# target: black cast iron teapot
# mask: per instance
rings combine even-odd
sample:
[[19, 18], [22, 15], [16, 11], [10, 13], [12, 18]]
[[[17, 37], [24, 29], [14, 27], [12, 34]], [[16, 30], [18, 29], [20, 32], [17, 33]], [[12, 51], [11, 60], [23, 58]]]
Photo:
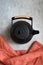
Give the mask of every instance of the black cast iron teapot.
[[[10, 30], [10, 34], [13, 41], [14, 41], [21, 44], [25, 43], [31, 40], [33, 36], [33, 35], [38, 34], [39, 34], [39, 31], [38, 30], [34, 30], [32, 26], [33, 26], [33, 21], [32, 17], [26, 16], [14, 16], [16, 17], [12, 17], [12, 25]], [[13, 20], [17, 20], [15, 19], [24, 19], [31, 20], [31, 26], [28, 22], [21, 20], [20, 20], [13, 24]]]

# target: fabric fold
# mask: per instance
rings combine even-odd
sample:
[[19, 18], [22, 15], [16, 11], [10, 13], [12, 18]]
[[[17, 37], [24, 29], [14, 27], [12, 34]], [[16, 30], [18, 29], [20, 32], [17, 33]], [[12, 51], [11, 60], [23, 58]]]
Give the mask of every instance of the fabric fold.
[[43, 45], [41, 44], [37, 41], [33, 42], [31, 46], [28, 50], [14, 50], [11, 48], [3, 37], [3, 36], [0, 35], [0, 64], [3, 63], [3, 65], [5, 64], [6, 65], [39, 65], [37, 64], [42, 65], [43, 65]]

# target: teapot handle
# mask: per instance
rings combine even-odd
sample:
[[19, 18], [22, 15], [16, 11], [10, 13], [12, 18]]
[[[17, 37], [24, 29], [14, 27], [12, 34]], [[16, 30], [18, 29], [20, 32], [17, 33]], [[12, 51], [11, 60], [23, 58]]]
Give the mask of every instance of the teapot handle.
[[28, 16], [16, 16], [12, 17], [12, 26], [13, 24], [13, 20], [20, 19], [26, 19], [31, 20], [31, 26], [33, 26], [33, 18]]

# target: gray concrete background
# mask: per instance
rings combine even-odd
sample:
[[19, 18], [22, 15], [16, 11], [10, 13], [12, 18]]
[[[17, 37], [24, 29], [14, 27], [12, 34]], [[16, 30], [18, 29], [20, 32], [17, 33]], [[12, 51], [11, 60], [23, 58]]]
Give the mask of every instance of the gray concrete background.
[[[12, 48], [17, 50], [20, 49], [28, 49], [32, 43], [32, 42], [36, 40], [43, 44], [43, 0], [0, 0], [0, 34], [2, 34], [8, 43]], [[17, 15], [26, 15], [34, 17], [33, 18], [33, 28], [36, 29], [40, 30], [40, 34], [39, 35], [35, 35], [32, 39], [31, 41], [26, 44], [20, 45], [21, 44], [16, 44], [11, 40], [9, 32], [11, 25], [11, 18], [12, 16], [16, 16]]]

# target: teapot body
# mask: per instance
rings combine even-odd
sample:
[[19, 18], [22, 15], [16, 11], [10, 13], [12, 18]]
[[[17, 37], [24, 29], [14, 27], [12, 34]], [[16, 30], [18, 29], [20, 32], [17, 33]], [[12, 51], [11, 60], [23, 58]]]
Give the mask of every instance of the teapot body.
[[[31, 17], [29, 18], [24, 17], [26, 19], [31, 20], [31, 25], [26, 21], [20, 20], [13, 24], [12, 25], [10, 31], [10, 33], [12, 40], [18, 43], [22, 44], [27, 42], [31, 40], [33, 36], [33, 35], [38, 34], [39, 34], [39, 31], [35, 30], [33, 30], [32, 23], [32, 18]], [[18, 19], [18, 17], [16, 18], [13, 17], [12, 20]], [[23, 18], [23, 17], [20, 17], [20, 19]]]

